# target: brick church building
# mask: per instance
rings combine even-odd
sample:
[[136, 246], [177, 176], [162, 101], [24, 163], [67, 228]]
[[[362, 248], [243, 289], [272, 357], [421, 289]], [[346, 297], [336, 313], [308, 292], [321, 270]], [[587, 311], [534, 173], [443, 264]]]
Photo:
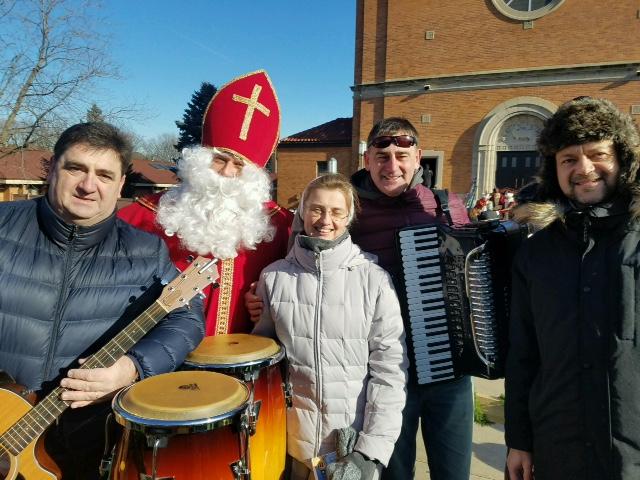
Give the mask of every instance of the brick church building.
[[[419, 131], [424, 163], [434, 172], [434, 185], [458, 193], [467, 193], [475, 183], [478, 193], [506, 187], [517, 188], [530, 181], [539, 164], [535, 141], [544, 121], [565, 101], [581, 95], [608, 98], [624, 111], [640, 118], [640, 4], [635, 0], [604, 2], [600, 0], [460, 0], [453, 2], [430, 0], [357, 0], [355, 62], [350, 162], [338, 161], [338, 170], [347, 175], [362, 167], [362, 145], [372, 124], [386, 116], [403, 116], [411, 120]], [[279, 193], [286, 188], [288, 198], [277, 197], [282, 205], [291, 206], [292, 191], [299, 190], [320, 171], [308, 172], [308, 178], [289, 177], [289, 162], [295, 161], [295, 147], [284, 139], [278, 150]]]

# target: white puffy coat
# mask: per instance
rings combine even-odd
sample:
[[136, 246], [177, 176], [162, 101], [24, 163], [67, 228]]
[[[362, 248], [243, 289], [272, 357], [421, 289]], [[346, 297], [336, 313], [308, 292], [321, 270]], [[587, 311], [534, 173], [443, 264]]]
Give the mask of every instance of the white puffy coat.
[[290, 379], [293, 389], [293, 406], [287, 412], [288, 453], [297, 460], [304, 462], [315, 456], [335, 450], [335, 434], [338, 429], [351, 425], [360, 433], [355, 450], [386, 465], [399, 435], [406, 396], [406, 376], [407, 362], [404, 330], [398, 300], [389, 275], [375, 263], [375, 256], [365, 253], [348, 238], [332, 249], [316, 253], [301, 247], [297, 241], [285, 259], [277, 261], [263, 270], [258, 287], [258, 294], [266, 305], [253, 333], [268, 336], [276, 336], [286, 349]]

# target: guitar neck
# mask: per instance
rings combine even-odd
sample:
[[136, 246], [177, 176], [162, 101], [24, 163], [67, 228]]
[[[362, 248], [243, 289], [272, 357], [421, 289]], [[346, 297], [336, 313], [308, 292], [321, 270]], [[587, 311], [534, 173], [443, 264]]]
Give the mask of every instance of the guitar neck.
[[[57, 387], [28, 412], [0, 437], [0, 444], [14, 455], [18, 455], [23, 449], [44, 432], [69, 406], [59, 398], [65, 389], [61, 387]], [[159, 299], [137, 317], [124, 329], [78, 368], [84, 369], [103, 368], [109, 367], [133, 346], [161, 320], [169, 311]]]
[[[204, 287], [217, 280], [218, 274], [215, 266], [217, 259], [197, 257], [189, 267], [164, 288], [159, 298], [96, 353], [90, 357], [79, 368], [84, 369], [105, 368], [112, 365], [145, 335], [168, 313], [176, 308], [187, 305], [192, 298], [201, 292]], [[48, 395], [0, 436], [0, 455], [3, 449], [14, 455], [18, 455], [65, 411], [69, 406], [59, 398], [65, 389], [58, 387]]]

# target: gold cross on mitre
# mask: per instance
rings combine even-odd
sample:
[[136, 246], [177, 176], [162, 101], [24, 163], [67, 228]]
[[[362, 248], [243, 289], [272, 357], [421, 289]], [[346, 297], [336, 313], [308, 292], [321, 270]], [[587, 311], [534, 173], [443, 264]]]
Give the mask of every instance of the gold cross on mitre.
[[247, 106], [239, 137], [242, 140], [246, 140], [253, 115], [256, 109], [268, 117], [270, 114], [270, 109], [257, 101], [262, 90], [262, 86], [256, 84], [253, 88], [252, 94], [250, 98], [243, 97], [234, 93], [232, 97], [234, 101], [246, 104]]

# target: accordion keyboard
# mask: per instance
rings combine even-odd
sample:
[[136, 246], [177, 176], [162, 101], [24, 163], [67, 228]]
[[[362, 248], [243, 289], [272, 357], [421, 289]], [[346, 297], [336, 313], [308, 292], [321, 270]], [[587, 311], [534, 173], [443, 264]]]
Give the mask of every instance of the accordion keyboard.
[[403, 264], [405, 291], [411, 332], [407, 332], [412, 342], [414, 358], [412, 360], [416, 370], [419, 384], [430, 383], [455, 378], [452, 354], [444, 300], [438, 241], [438, 230], [436, 226], [428, 226], [418, 229], [404, 230], [399, 232], [399, 246]]

